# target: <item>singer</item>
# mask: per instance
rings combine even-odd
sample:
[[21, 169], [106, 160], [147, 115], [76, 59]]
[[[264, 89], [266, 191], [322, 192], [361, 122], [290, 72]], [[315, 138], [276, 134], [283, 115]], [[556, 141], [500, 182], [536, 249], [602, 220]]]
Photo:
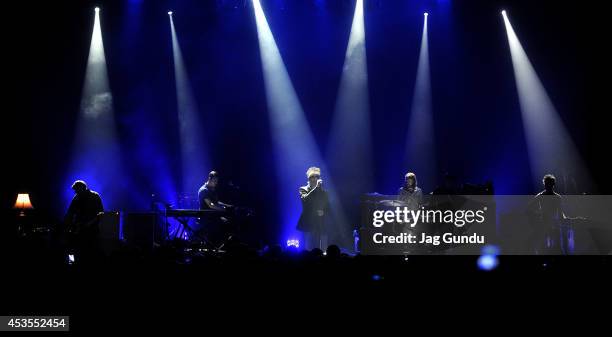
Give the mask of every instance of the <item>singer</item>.
[[299, 188], [299, 192], [302, 204], [302, 212], [298, 222], [297, 229], [304, 233], [306, 249], [310, 250], [316, 248], [323, 249], [326, 245], [325, 238], [325, 220], [327, 216], [329, 207], [329, 200], [327, 191], [323, 187], [323, 182], [321, 178], [321, 172], [320, 168], [314, 167], [310, 167], [306, 173], [308, 180], [308, 184]]

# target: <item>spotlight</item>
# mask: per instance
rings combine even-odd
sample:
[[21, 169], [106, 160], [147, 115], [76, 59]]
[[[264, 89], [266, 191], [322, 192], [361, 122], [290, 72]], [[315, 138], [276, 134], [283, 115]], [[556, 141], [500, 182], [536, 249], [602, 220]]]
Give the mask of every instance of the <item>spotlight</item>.
[[498, 266], [499, 262], [496, 256], [494, 255], [482, 255], [477, 259], [477, 264], [479, 269], [485, 271], [490, 271], [494, 269]]
[[295, 239], [288, 239], [286, 243], [287, 247], [293, 247], [298, 248], [300, 247], [300, 243], [299, 240]]
[[182, 167], [182, 191], [188, 191], [198, 184], [201, 180], [202, 172], [206, 171], [208, 161], [205, 143], [201, 137], [203, 133], [201, 129], [200, 114], [183, 57], [176, 29], [174, 25], [172, 11], [168, 11], [171, 32], [176, 92], [177, 115], [179, 123], [179, 132], [180, 148]]
[[[255, 19], [267, 105], [267, 109], [273, 141], [273, 150], [275, 154], [276, 173], [279, 180], [279, 195], [288, 196], [295, 194], [295, 187], [303, 182], [303, 172], [310, 166], [315, 165], [321, 167], [323, 171], [327, 172], [317, 145], [294, 87], [292, 83], [259, 0], [252, 0]], [[284, 203], [277, 208], [281, 210], [279, 214], [283, 227], [282, 242], [287, 238], [293, 238], [301, 206], [299, 199], [295, 198], [284, 198]], [[332, 190], [330, 181], [327, 179], [326, 185]], [[331, 194], [330, 199], [335, 200]]]
[[[340, 218], [334, 222], [334, 226], [343, 232], [352, 227], [349, 223], [351, 218], [341, 218], [348, 214], [339, 207], [349, 207], [348, 200], [357, 200], [363, 191], [372, 190], [372, 165], [373, 161], [370, 108], [368, 93], [368, 78], [364, 16], [364, 0], [356, 0], [352, 23], [344, 60], [328, 141], [326, 157], [329, 163], [330, 175], [337, 179], [338, 184], [345, 187], [337, 192], [339, 197], [336, 209]], [[358, 167], [361, 169], [347, 171], [345, 167]]]
[[506, 16], [506, 11], [504, 10], [502, 10], [501, 13], [503, 16]]
[[[406, 143], [403, 161], [404, 167], [408, 167], [417, 172], [435, 172], [436, 161], [435, 150], [435, 139], [434, 135], [431, 81], [428, 40], [428, 13], [424, 11], [423, 26], [415, 84], [412, 95], [412, 104], [411, 104]], [[435, 178], [433, 174], [429, 173], [425, 173], [418, 178], [424, 186], [435, 184]]]
[[[105, 206], [115, 209], [117, 205], [113, 203], [113, 198], [121, 196], [120, 189], [112, 181], [123, 181], [123, 172], [120, 156], [120, 144], [115, 126], [113, 96], [109, 84], [99, 11], [99, 7], [95, 7], [94, 19], [88, 58], [82, 90], [81, 100], [73, 144], [71, 164], [66, 177], [66, 183], [78, 179], [85, 179], [89, 185], [94, 186], [105, 197]], [[72, 199], [72, 191], [65, 189], [67, 200]]]
[[573, 193], [578, 192], [577, 188], [592, 189], [593, 185], [588, 169], [584, 163], [580, 153], [570, 134], [527, 55], [506, 14], [504, 14], [503, 19], [506, 29], [516, 85], [530, 165], [533, 187], [537, 188], [541, 187], [541, 177], [547, 173], [559, 172], [570, 185], [561, 187], [567, 192]]

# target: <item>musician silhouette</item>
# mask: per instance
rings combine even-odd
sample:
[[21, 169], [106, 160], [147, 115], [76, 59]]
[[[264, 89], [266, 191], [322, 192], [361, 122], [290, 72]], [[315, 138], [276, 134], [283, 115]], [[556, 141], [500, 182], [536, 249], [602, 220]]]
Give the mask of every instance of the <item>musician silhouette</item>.
[[98, 193], [89, 189], [84, 181], [78, 180], [73, 183], [71, 187], [75, 194], [66, 213], [64, 220], [67, 230], [69, 247], [75, 254], [75, 262], [92, 261], [99, 252], [99, 220], [104, 211], [102, 200]]
[[225, 211], [232, 207], [231, 205], [224, 203], [219, 200], [218, 188], [219, 184], [219, 174], [215, 171], [211, 171], [208, 176], [208, 179], [205, 183], [198, 191], [198, 196], [200, 207], [200, 209], [209, 209], [221, 211]]
[[198, 197], [201, 210], [211, 210], [218, 211], [220, 213], [198, 218], [198, 235], [202, 235], [206, 237], [209, 242], [216, 246], [228, 238], [235, 229], [228, 216], [233, 209], [233, 206], [220, 201], [219, 194], [219, 182], [220, 178], [218, 172], [213, 170], [208, 174], [208, 179], [198, 191]]
[[[541, 250], [545, 252], [567, 254], [569, 249], [569, 241], [570, 229], [566, 224], [565, 220], [569, 219], [564, 212], [564, 201], [562, 196], [555, 191], [556, 183], [555, 175], [547, 174], [542, 179], [544, 190], [536, 195], [530, 205], [530, 213], [536, 217], [536, 228], [534, 228], [534, 233], [536, 240], [540, 242], [536, 244], [536, 253]], [[541, 242], [542, 238], [545, 242]]]
[[321, 170], [317, 167], [310, 167], [306, 173], [308, 180], [308, 184], [299, 188], [299, 192], [302, 205], [302, 212], [298, 222], [297, 229], [305, 234], [305, 249], [310, 250], [316, 248], [322, 249], [326, 244], [325, 229], [325, 222], [328, 215], [329, 203], [328, 193], [323, 187], [323, 182], [321, 178]]

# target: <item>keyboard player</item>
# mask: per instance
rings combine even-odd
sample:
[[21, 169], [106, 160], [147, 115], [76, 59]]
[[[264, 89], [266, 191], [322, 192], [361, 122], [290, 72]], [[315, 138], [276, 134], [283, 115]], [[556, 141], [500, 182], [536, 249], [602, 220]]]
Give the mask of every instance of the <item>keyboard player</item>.
[[219, 199], [218, 191], [219, 177], [218, 173], [215, 171], [211, 171], [208, 176], [208, 180], [200, 188], [198, 192], [198, 197], [199, 201], [200, 209], [205, 210], [210, 209], [220, 211], [228, 211], [234, 206], [221, 202]]
[[219, 186], [219, 174], [215, 171], [211, 171], [208, 176], [208, 180], [204, 184], [198, 191], [199, 206], [201, 210], [209, 210], [220, 211], [209, 215], [205, 216], [199, 218], [199, 229], [200, 233], [205, 235], [210, 242], [216, 246], [228, 239], [236, 229], [231, 217], [234, 207], [219, 200], [218, 188]]

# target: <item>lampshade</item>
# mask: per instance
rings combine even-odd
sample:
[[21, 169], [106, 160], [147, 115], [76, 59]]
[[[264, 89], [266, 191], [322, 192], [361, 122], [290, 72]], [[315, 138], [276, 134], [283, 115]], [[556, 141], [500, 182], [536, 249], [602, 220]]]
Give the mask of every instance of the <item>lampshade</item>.
[[21, 193], [17, 195], [17, 197], [16, 202], [14, 206], [15, 209], [25, 210], [28, 209], [32, 209], [34, 208], [30, 200], [29, 194], [27, 193]]

